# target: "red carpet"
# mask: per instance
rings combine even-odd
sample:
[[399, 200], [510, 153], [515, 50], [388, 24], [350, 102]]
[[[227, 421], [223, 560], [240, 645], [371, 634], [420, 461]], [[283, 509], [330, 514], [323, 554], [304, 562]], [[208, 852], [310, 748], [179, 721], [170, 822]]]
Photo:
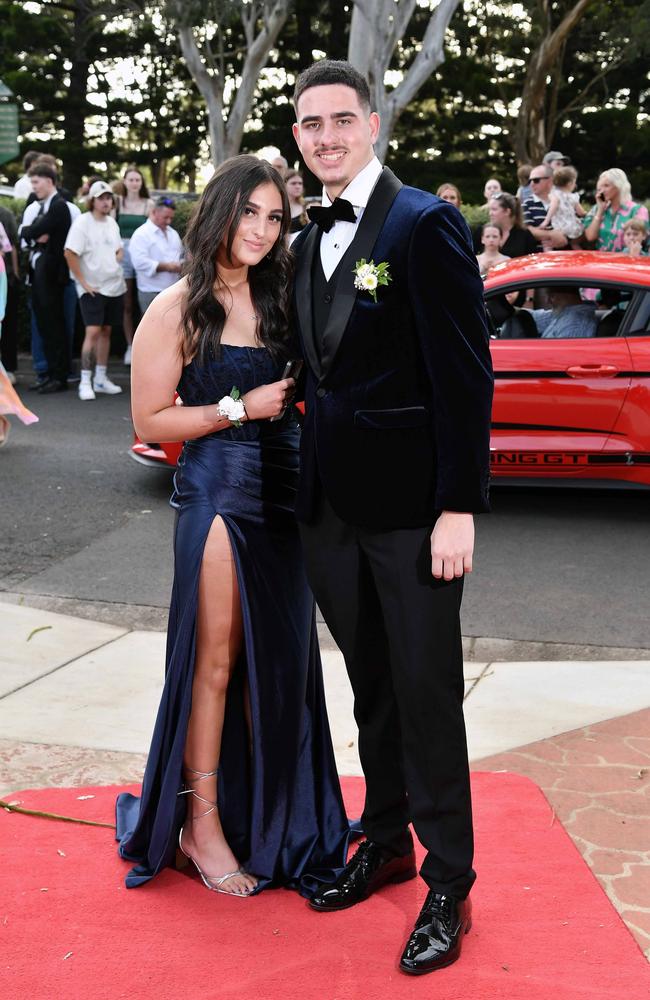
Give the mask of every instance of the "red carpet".
[[[1, 811], [0, 927], [2, 995], [17, 1000], [177, 1000], [408, 1000], [647, 1000], [650, 995], [650, 966], [552, 812], [540, 790], [527, 779], [509, 774], [480, 773], [473, 776], [479, 878], [474, 891], [474, 930], [467, 936], [459, 964], [417, 980], [398, 973], [396, 963], [425, 891], [421, 880], [387, 888], [359, 907], [337, 914], [314, 914], [294, 892], [268, 891], [249, 901], [209, 893], [198, 881], [169, 869], [144, 889], [125, 890], [122, 880], [128, 866], [117, 858], [111, 830], [68, 824]], [[116, 788], [43, 789], [12, 795], [26, 807], [112, 822]], [[343, 779], [349, 814], [359, 814], [363, 790], [361, 779]]]

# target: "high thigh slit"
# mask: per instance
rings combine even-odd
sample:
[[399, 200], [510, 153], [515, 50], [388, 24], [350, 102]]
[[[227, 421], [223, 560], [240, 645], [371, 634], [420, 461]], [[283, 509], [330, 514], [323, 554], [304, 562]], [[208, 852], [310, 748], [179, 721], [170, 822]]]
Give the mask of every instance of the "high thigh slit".
[[[178, 834], [186, 816], [185, 796], [177, 796], [183, 785], [183, 756], [190, 713], [195, 659], [199, 577], [207, 536], [216, 517], [223, 518], [237, 577], [243, 629], [242, 648], [227, 691], [217, 790], [220, 820], [229, 846], [242, 865], [259, 879], [256, 891], [270, 885], [291, 885], [307, 895], [344, 865], [349, 829], [342, 802], [326, 713], [313, 598], [307, 584], [293, 509], [298, 477], [298, 427], [290, 411], [279, 422], [253, 421], [185, 443], [175, 476], [172, 503], [177, 512], [174, 533], [174, 573], [167, 640], [165, 681], [140, 797], [125, 793], [117, 797], [117, 835], [121, 857], [136, 863], [126, 876], [127, 887], [140, 886], [174, 861]], [[201, 367], [193, 360], [185, 369], [178, 389], [185, 406], [216, 402], [235, 385], [243, 392], [280, 378], [283, 365], [265, 350], [222, 345], [220, 358]], [[243, 707], [247, 687], [251, 720], [250, 740]]]

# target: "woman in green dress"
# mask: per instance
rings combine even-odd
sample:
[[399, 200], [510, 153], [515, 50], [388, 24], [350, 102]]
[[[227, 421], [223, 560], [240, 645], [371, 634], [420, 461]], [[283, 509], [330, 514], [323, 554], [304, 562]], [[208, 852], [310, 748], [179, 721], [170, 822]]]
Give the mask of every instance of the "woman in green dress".
[[117, 220], [122, 239], [124, 252], [122, 263], [127, 289], [124, 299], [123, 328], [127, 346], [124, 358], [124, 365], [131, 365], [131, 346], [135, 329], [134, 316], [134, 304], [136, 300], [136, 288], [135, 273], [131, 261], [128, 248], [132, 233], [146, 221], [153, 206], [143, 175], [136, 166], [130, 165], [126, 170], [115, 191], [117, 198]]

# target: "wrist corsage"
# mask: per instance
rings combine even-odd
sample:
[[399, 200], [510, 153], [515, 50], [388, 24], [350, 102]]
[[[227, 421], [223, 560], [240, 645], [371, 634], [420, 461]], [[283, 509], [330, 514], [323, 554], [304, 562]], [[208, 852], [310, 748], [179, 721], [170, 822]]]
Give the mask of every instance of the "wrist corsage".
[[234, 385], [229, 395], [223, 397], [217, 404], [217, 412], [220, 417], [227, 418], [235, 427], [242, 427], [242, 419], [246, 417], [246, 410], [239, 389]]
[[364, 258], [356, 262], [355, 268], [353, 273], [355, 274], [354, 287], [360, 291], [367, 291], [372, 297], [374, 302], [377, 303], [377, 287], [383, 285], [388, 285], [392, 278], [389, 272], [389, 262], [381, 262], [376, 266], [372, 260], [368, 262]]

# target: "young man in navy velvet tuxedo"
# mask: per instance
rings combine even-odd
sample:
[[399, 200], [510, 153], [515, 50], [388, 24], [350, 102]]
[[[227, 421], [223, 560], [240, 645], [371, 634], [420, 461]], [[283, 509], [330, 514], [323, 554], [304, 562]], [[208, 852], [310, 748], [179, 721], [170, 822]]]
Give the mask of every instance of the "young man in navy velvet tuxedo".
[[[322, 61], [303, 72], [296, 83], [294, 135], [307, 166], [323, 183], [323, 206], [293, 244], [297, 254], [295, 311], [306, 363], [306, 415], [302, 436], [302, 474], [297, 506], [310, 581], [329, 628], [344, 655], [354, 693], [360, 755], [367, 787], [362, 823], [366, 838], [337, 881], [315, 893], [310, 906], [323, 913], [353, 906], [387, 883], [416, 877], [410, 823], [427, 852], [420, 872], [430, 891], [400, 960], [401, 970], [420, 975], [455, 961], [471, 921], [468, 895], [474, 880], [470, 787], [462, 703], [464, 690], [459, 616], [464, 572], [472, 571], [473, 513], [488, 510], [489, 429], [493, 383], [481, 283], [466, 224], [456, 208], [425, 192], [403, 186], [373, 155], [380, 120], [371, 110], [367, 82], [346, 62]], [[363, 259], [388, 264], [389, 284], [377, 287], [375, 295], [355, 289], [355, 267]]]

